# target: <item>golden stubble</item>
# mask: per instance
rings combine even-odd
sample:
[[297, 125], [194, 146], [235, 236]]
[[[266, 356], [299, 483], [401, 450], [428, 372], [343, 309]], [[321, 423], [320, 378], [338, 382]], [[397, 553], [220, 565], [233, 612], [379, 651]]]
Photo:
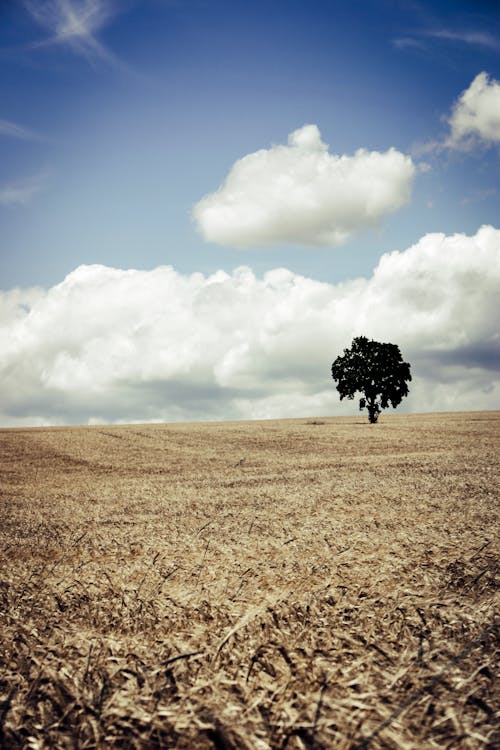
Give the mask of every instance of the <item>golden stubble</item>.
[[202, 748], [262, 750], [307, 748], [490, 749], [500, 746], [495, 676], [498, 669], [498, 562], [499, 412], [382, 416], [378, 425], [369, 425], [363, 417], [199, 424], [109, 426], [0, 430], [1, 473], [0, 582], [0, 746], [11, 748]]

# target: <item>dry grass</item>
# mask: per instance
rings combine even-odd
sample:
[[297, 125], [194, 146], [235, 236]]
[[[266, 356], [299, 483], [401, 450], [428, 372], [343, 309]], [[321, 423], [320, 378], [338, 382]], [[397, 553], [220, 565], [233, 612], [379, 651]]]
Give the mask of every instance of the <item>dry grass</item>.
[[497, 561], [500, 413], [383, 417], [376, 427], [356, 418], [212, 424], [1, 430], [0, 625], [0, 746], [8, 748], [215, 748], [219, 750], [375, 749], [500, 748], [495, 678], [498, 665]]

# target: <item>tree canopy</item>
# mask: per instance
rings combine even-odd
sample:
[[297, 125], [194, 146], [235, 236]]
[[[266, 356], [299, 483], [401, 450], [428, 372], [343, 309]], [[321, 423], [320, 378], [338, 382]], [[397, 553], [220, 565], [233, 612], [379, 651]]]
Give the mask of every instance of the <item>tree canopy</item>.
[[403, 361], [399, 346], [389, 343], [380, 343], [361, 336], [354, 338], [350, 349], [345, 349], [343, 354], [336, 358], [331, 367], [331, 372], [341, 399], [345, 397], [352, 400], [357, 392], [362, 394], [359, 404], [360, 410], [367, 409], [370, 423], [376, 423], [381, 410], [387, 408], [389, 404], [395, 409], [409, 392], [407, 382], [411, 381], [410, 364]]

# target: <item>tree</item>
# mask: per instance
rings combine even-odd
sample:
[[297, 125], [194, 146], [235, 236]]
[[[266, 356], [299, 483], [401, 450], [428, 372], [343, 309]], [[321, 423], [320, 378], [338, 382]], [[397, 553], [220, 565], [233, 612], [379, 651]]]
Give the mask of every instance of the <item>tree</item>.
[[354, 338], [350, 349], [345, 349], [343, 356], [339, 356], [333, 363], [331, 368], [332, 378], [336, 381], [341, 400], [345, 397], [352, 400], [357, 392], [362, 394], [359, 404], [360, 410], [367, 409], [370, 423], [376, 423], [381, 410], [387, 408], [390, 403], [395, 409], [409, 392], [407, 384], [411, 379], [409, 363], [403, 361], [399, 347], [394, 344], [377, 342], [361, 336]]

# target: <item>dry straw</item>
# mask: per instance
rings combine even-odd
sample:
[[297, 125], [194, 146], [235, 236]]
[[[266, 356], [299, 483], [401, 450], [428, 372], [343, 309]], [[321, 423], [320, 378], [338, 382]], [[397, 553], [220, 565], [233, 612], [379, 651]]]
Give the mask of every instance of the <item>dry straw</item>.
[[234, 750], [380, 750], [493, 750], [500, 747], [498, 692], [498, 452], [500, 413], [384, 416], [376, 428], [357, 418], [241, 423], [1, 430], [0, 623], [0, 746], [4, 748], [162, 748]]

